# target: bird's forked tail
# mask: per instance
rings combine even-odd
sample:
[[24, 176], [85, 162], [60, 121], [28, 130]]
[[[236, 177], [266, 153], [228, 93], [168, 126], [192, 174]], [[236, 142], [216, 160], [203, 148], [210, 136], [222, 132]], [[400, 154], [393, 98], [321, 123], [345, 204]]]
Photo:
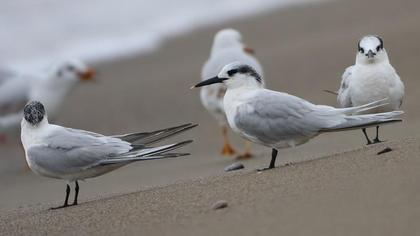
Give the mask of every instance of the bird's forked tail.
[[391, 112], [379, 113], [375, 114], [353, 115], [348, 115], [344, 117], [344, 122], [334, 126], [326, 128], [321, 129], [321, 132], [332, 132], [348, 130], [352, 130], [378, 126], [391, 123], [400, 122], [403, 120], [397, 117], [405, 113], [402, 111], [393, 111]]

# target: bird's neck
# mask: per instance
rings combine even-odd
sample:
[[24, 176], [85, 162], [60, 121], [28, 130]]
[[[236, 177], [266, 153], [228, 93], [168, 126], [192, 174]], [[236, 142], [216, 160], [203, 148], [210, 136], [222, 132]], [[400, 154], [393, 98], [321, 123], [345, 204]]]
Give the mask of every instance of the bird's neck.
[[24, 119], [22, 119], [21, 126], [21, 140], [24, 147], [25, 148], [29, 145], [31, 145], [36, 144], [40, 142], [40, 135], [41, 131], [47, 129], [49, 125], [47, 117], [44, 117], [44, 118], [39, 124], [35, 125], [35, 126], [29, 123]]
[[49, 125], [48, 119], [47, 116], [45, 116], [42, 121], [35, 125], [33, 125], [28, 122], [23, 118], [21, 124], [22, 129], [29, 130], [33, 130], [42, 129], [47, 126]]
[[228, 88], [225, 94], [224, 98], [225, 102], [226, 100], [230, 103], [234, 103], [237, 105], [239, 105], [235, 103], [239, 101], [246, 97], [253, 92], [263, 88], [252, 86], [239, 86], [241, 87]]
[[263, 88], [263, 87], [262, 83], [253, 78], [249, 78], [251, 79], [245, 79], [239, 82], [237, 81], [235, 81], [231, 83], [228, 82], [226, 85], [228, 90], [231, 89], [231, 90], [236, 89], [248, 90], [257, 89]]
[[243, 50], [244, 46], [238, 43], [232, 44], [234, 43], [217, 43], [212, 46], [211, 55], [212, 56], [216, 55], [220, 52], [224, 51], [225, 50]]
[[355, 64], [357, 65], [364, 66], [373, 67], [377, 66], [390, 65], [390, 62], [386, 51], [384, 51], [384, 54], [374, 60], [370, 62], [365, 60], [365, 57], [366, 56], [357, 54]]
[[390, 65], [389, 60], [385, 59], [383, 59], [379, 61], [375, 61], [370, 63], [368, 62], [369, 63], [363, 62], [356, 62], [356, 65], [359, 66], [366, 68], [374, 68], [386, 66]]

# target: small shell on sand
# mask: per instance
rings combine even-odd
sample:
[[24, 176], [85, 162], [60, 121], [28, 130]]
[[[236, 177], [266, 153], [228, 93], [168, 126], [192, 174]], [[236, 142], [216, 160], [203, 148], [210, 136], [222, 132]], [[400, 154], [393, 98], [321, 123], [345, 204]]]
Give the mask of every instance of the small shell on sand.
[[226, 208], [228, 205], [227, 201], [223, 200], [220, 200], [218, 201], [212, 205], [212, 209], [214, 210]]
[[243, 167], [245, 166], [241, 163], [238, 162], [234, 163], [226, 167], [225, 167], [224, 171], [226, 172], [233, 171], [241, 169], [245, 168]]

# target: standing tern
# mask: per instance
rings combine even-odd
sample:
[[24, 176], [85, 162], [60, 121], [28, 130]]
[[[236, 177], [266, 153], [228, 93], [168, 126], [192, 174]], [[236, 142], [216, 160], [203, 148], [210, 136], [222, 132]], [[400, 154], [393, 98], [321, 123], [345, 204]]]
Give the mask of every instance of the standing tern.
[[272, 148], [272, 154], [269, 167], [262, 170], [274, 168], [278, 149], [293, 147], [306, 143], [312, 138], [322, 133], [358, 129], [389, 123], [402, 121], [396, 117], [404, 112], [398, 111], [374, 114], [352, 115], [362, 112], [384, 106], [382, 100], [360, 106], [345, 108], [338, 108], [322, 105], [315, 105], [303, 99], [289, 94], [261, 88], [261, 78], [258, 72], [250, 66], [239, 62], [235, 62], [225, 66], [217, 76], [201, 82], [192, 87], [200, 87], [222, 82], [228, 87], [224, 99], [224, 107], [229, 125], [233, 130], [252, 142]]
[[54, 209], [70, 206], [68, 202], [70, 191], [70, 183], [75, 182], [75, 193], [74, 200], [72, 205], [78, 205], [78, 200], [79, 186], [78, 181], [99, 176], [133, 162], [140, 161], [166, 158], [170, 158], [188, 155], [188, 153], [167, 153], [170, 151], [181, 147], [193, 141], [191, 140], [154, 147], [148, 146], [150, 145], [190, 129], [196, 126], [195, 124], [188, 124], [156, 131], [143, 133], [136, 133], [112, 136], [106, 136], [99, 134], [82, 130], [73, 129], [51, 124], [48, 121], [47, 114], [43, 104], [37, 101], [31, 101], [24, 108], [24, 116], [21, 122], [21, 139], [25, 151], [26, 159], [31, 170], [37, 174], [48, 177], [65, 180], [67, 181], [65, 201], [63, 205]]
[[[242, 36], [236, 29], [222, 29], [215, 35], [209, 59], [207, 60], [202, 69], [201, 78], [204, 80], [216, 76], [225, 65], [235, 61], [240, 61], [253, 66], [262, 76], [263, 72], [261, 65], [253, 55], [254, 51], [243, 43]], [[222, 127], [222, 131], [224, 143], [221, 153], [224, 155], [235, 155], [236, 152], [229, 142], [228, 135], [228, 127], [223, 105], [223, 98], [227, 87], [223, 84], [216, 84], [211, 86], [205, 87], [201, 90], [200, 94], [201, 102], [206, 109], [218, 122], [220, 127]], [[245, 152], [238, 158], [246, 158], [251, 157], [250, 145], [247, 141]], [[262, 80], [261, 86], [264, 86], [264, 81]]]
[[[343, 74], [340, 88], [337, 99], [341, 107], [349, 107], [358, 106], [376, 101], [387, 97], [387, 104], [365, 112], [368, 113], [373, 113], [394, 111], [400, 109], [403, 100], [404, 92], [404, 85], [396, 71], [390, 63], [387, 53], [384, 47], [383, 40], [378, 36], [369, 35], [362, 38], [358, 44], [358, 51], [356, 57], [355, 65], [348, 67]], [[366, 128], [362, 129], [367, 141], [368, 146], [370, 144], [381, 142], [379, 138], [379, 126], [376, 126], [376, 137], [371, 141], [366, 132]]]

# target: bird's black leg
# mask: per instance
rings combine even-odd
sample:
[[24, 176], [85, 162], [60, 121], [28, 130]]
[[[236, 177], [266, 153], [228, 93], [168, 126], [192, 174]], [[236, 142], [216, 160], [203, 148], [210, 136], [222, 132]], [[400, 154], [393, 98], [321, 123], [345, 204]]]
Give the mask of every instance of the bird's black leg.
[[373, 143], [377, 143], [384, 142], [379, 139], [379, 126], [376, 126], [376, 137], [373, 141]]
[[66, 191], [66, 195], [64, 204], [62, 206], [50, 208], [52, 210], [63, 208], [70, 206], [68, 204], [68, 200], [70, 192], [70, 187], [67, 183]]
[[269, 167], [258, 169], [258, 171], [263, 171], [275, 168], [275, 163], [278, 152], [278, 150], [273, 148], [272, 151], [271, 159]]
[[362, 130], [365, 136], [367, 141], [367, 145], [373, 144], [372, 143], [372, 142], [369, 138], [366, 132], [366, 128], [363, 128]]
[[78, 203], [79, 186], [77, 179], [75, 182], [75, 193], [73, 205], [77, 205]]

